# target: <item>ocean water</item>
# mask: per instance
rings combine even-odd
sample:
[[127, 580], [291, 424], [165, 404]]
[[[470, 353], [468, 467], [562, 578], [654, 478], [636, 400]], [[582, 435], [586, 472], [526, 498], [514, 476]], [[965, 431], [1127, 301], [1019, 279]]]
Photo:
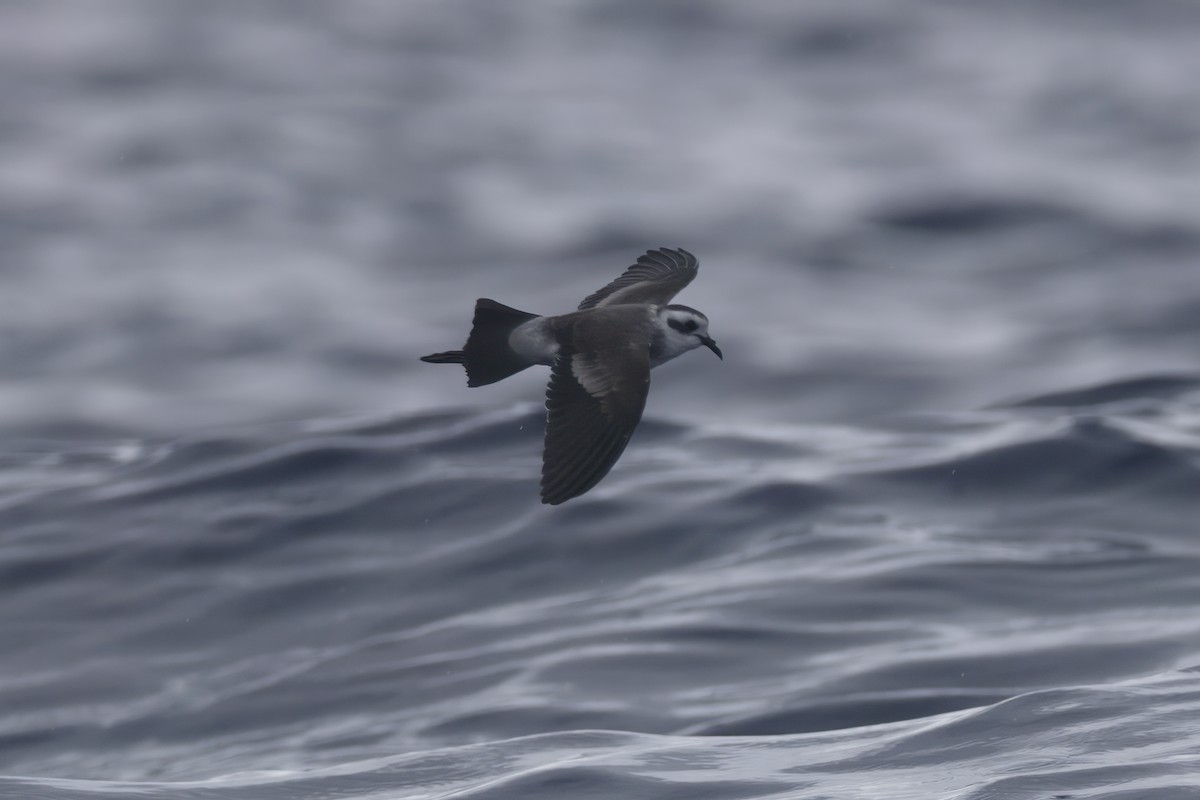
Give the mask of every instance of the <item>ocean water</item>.
[[[0, 5], [0, 795], [5, 800], [391, 798], [1200, 799], [1200, 190], [1200, 8], [1189, 2], [716, 2], [384, 1], [49, 0]], [[553, 509], [538, 503], [544, 369], [469, 391], [460, 369], [421, 364], [416, 357], [462, 343], [476, 296], [547, 314], [569, 310], [650, 247], [683, 246], [700, 256], [701, 276], [678, 299], [707, 312], [725, 361], [699, 350], [655, 371], [646, 417], [614, 471], [588, 495]]]

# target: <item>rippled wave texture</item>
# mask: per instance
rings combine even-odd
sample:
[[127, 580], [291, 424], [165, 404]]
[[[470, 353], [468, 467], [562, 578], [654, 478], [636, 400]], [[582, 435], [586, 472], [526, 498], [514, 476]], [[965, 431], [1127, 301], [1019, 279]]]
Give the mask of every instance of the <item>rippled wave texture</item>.
[[[0, 7], [0, 278], [0, 800], [396, 800], [609, 798], [827, 800], [1177, 800], [1200, 797], [1200, 363], [1200, 5], [1182, 0], [738, 0], [336, 0], [39, 0]], [[678, 300], [707, 313], [726, 360], [686, 355], [655, 371], [645, 418], [617, 466], [593, 491], [554, 510], [538, 503], [545, 370], [468, 391], [460, 370], [421, 364], [418, 356], [461, 346], [478, 296], [542, 313], [568, 312], [650, 247], [696, 252], [701, 272]]]
[[[707, 796], [765, 797], [806, 789], [831, 796], [873, 782], [904, 798], [953, 789], [980, 798], [1119, 782], [1163, 791], [1200, 765], [1194, 716], [1200, 684], [1193, 670], [1200, 627], [1193, 519], [1200, 503], [1200, 382], [1186, 376], [1163, 376], [1039, 397], [970, 415], [894, 419], [874, 426], [758, 431], [737, 426], [682, 426], [649, 419], [609, 483], [561, 510], [542, 509], [535, 498], [542, 414], [445, 412], [414, 417], [52, 454], [60, 485], [35, 493], [8, 492], [0, 518], [11, 537], [3, 562], [3, 612], [21, 647], [8, 653], [2, 703], [26, 710], [3, 719], [4, 759], [37, 773], [88, 772], [183, 778], [246, 770], [320, 768], [308, 777], [232, 779], [210, 785], [138, 785], [142, 796], [194, 796], [317, 797], [335, 785], [436, 797], [676, 796], [698, 781]], [[101, 785], [13, 779], [0, 784], [16, 796], [87, 797]], [[32, 444], [8, 474], [49, 470], [45, 445]]]

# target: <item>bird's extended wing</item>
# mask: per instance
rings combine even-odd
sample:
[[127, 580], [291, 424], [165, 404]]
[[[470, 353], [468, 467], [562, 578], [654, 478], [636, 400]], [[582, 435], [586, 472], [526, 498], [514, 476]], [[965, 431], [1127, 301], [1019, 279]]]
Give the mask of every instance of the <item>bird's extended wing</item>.
[[694, 255], [685, 250], [661, 248], [649, 251], [642, 256], [619, 277], [601, 289], [588, 296], [579, 306], [580, 310], [616, 304], [645, 304], [664, 305], [695, 278], [698, 270], [698, 262]]
[[623, 306], [583, 313], [574, 321], [554, 363], [546, 398], [548, 417], [543, 458], [541, 502], [556, 505], [588, 491], [606, 475], [621, 454], [641, 418], [649, 388], [650, 372], [649, 344], [653, 329], [652, 312], [642, 308]]

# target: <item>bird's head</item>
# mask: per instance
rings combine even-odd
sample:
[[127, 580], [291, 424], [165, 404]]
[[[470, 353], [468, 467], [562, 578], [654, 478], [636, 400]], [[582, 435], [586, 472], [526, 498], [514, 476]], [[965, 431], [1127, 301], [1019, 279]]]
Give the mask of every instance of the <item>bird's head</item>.
[[708, 332], [709, 320], [701, 311], [682, 305], [667, 305], [658, 311], [659, 323], [665, 339], [665, 350], [670, 353], [669, 358], [700, 346], [706, 347], [723, 360], [723, 354]]

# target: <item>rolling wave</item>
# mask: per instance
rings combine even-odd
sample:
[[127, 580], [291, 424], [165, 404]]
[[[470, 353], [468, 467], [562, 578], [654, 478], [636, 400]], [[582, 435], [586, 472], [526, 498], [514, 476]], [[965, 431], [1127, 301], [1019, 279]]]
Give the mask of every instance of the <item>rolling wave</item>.
[[[689, 753], [689, 764], [779, 762], [762, 780], [703, 778], [715, 796], [762, 796], [799, 787], [836, 794], [838, 766], [820, 767], [823, 749], [861, 748], [843, 767], [914, 771], [935, 752], [953, 775], [976, 770], [1005, 787], [1005, 740], [1015, 761], [1033, 758], [1022, 731], [1052, 736], [1043, 716], [1076, 703], [1116, 717], [1134, 712], [1136, 692], [1055, 688], [1129, 680], [1180, 666], [1200, 628], [1193, 606], [1199, 554], [1177, 513], [1195, 503], [1197, 397], [1190, 379], [1167, 377], [1090, 386], [967, 414], [884, 418], [852, 427], [646, 421], [622, 462], [596, 492], [550, 512], [536, 501], [543, 413], [526, 405], [487, 414], [467, 411], [253, 429], [172, 441], [126, 441], [56, 454], [69, 477], [6, 499], [0, 521], [37, 549], [10, 548], [0, 562], [6, 616], [29, 621], [21, 645], [60, 665], [37, 680], [37, 694], [88, 685], [86, 704], [67, 695], [0, 722], [5, 751], [44, 773], [60, 772], [63, 741], [92, 753], [71, 769], [102, 772], [118, 747], [140, 796], [234, 796], [253, 784], [255, 797], [318, 795], [331, 776], [383, 792], [424, 783], [438, 758], [480, 759], [487, 780], [460, 772], [436, 795], [428, 785], [410, 796], [551, 796], [565, 789], [671, 794], [670, 770], [628, 768], [667, 749]], [[587, 765], [505, 769], [505, 752], [583, 742]], [[54, 799], [126, 791], [118, 785], [8, 779], [6, 789]], [[285, 776], [185, 782], [223, 762], [231, 774], [271, 762]], [[24, 475], [54, 447], [45, 440], [5, 467]], [[1158, 789], [1173, 786], [1165, 755], [1138, 774]], [[399, 750], [427, 753], [359, 767], [346, 761]], [[9, 705], [35, 690], [20, 681], [0, 684]], [[1154, 584], [1155, 626], [1144, 626], [1146, 584]], [[1159, 724], [1175, 714], [1161, 705], [1135, 711]], [[589, 729], [641, 731], [649, 736], [571, 733]], [[1193, 686], [1165, 702], [1192, 703]], [[802, 780], [790, 772], [793, 763], [813, 765]], [[982, 733], [994, 719], [1001, 745]], [[114, 663], [96, 654], [113, 650], [126, 656]], [[954, 755], [965, 740], [979, 752]]]
[[167, 800], [215, 800], [240, 797], [313, 799], [331, 797], [485, 800], [587, 796], [677, 798], [871, 797], [922, 800], [931, 796], [956, 796], [980, 800], [995, 798], [1087, 797], [1108, 800], [1136, 797], [1189, 798], [1195, 795], [1195, 774], [1200, 765], [1193, 719], [1200, 710], [1200, 682], [1193, 670], [1116, 685], [1030, 692], [974, 709], [944, 713], [916, 720], [804, 735], [685, 737], [591, 731], [545, 734], [354, 762], [324, 769], [232, 775], [199, 782], [135, 783], [0, 777], [0, 794], [43, 800], [75, 800], [119, 796]]

